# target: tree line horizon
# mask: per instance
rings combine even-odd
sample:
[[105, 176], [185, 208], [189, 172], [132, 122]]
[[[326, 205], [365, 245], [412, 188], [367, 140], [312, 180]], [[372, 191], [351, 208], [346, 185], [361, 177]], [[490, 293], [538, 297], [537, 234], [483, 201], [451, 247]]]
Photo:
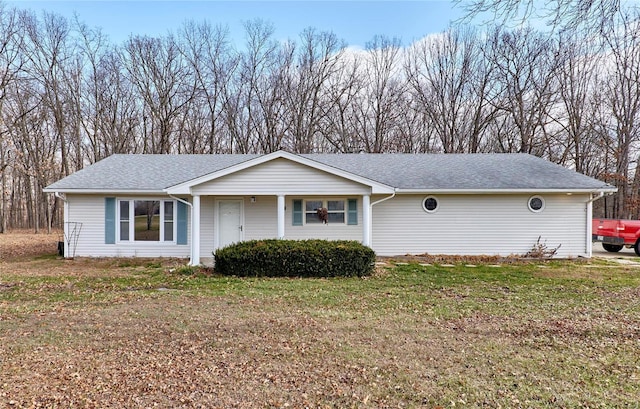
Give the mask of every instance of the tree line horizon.
[[616, 17], [615, 29], [595, 33], [576, 29], [539, 31], [530, 27], [506, 28], [495, 26], [485, 29], [457, 25], [403, 47], [399, 39], [375, 35], [363, 50], [352, 50], [335, 33], [307, 27], [296, 40], [275, 41], [273, 24], [262, 20], [245, 21], [245, 42], [240, 49], [233, 47], [227, 28], [188, 20], [174, 33], [158, 36], [133, 35], [121, 44], [114, 44], [98, 29], [56, 14], [8, 8], [0, 2], [0, 233], [12, 229], [49, 229], [62, 227], [61, 202], [41, 189], [57, 180], [115, 153], [180, 154], [267, 153], [282, 149], [296, 153], [529, 153], [615, 185], [619, 192], [596, 203], [595, 215], [617, 218], [640, 217], [640, 174], [637, 170], [640, 135], [640, 16], [635, 9]]

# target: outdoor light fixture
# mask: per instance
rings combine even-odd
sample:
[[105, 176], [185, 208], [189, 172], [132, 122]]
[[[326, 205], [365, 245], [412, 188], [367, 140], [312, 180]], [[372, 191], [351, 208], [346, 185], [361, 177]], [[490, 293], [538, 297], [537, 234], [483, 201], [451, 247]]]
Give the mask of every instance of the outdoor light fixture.
[[251, 196], [251, 200], [250, 198], [251, 203], [255, 203], [256, 202], [256, 198], [255, 196]]

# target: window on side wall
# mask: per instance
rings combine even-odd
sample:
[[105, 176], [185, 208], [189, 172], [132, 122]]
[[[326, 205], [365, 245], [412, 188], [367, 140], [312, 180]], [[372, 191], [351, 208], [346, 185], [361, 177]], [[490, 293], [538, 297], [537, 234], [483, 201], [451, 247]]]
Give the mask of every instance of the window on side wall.
[[173, 200], [139, 200], [120, 200], [118, 205], [119, 235], [119, 240], [122, 242], [130, 241], [143, 242], [174, 242], [175, 232], [176, 207]]

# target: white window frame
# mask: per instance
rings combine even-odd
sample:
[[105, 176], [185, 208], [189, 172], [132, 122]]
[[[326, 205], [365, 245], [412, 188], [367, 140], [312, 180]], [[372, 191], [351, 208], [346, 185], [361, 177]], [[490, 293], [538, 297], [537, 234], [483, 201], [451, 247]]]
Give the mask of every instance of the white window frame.
[[[116, 198], [116, 243], [121, 244], [145, 244], [152, 245], [173, 244], [177, 244], [177, 200], [157, 198], [138, 198]], [[135, 201], [156, 201], [160, 202], [160, 230], [159, 235], [160, 239], [158, 241], [142, 240], [135, 240]], [[120, 202], [129, 202], [129, 240], [121, 240], [121, 220], [120, 215], [121, 207]], [[173, 203], [173, 216], [172, 225], [173, 231], [172, 240], [164, 241], [165, 233], [165, 218], [164, 209], [166, 201]]]
[[329, 209], [328, 208], [328, 201], [343, 201], [343, 211], [328, 211], [328, 213], [341, 213], [344, 215], [342, 223], [338, 222], [329, 222], [329, 224], [336, 225], [347, 225], [348, 221], [348, 202], [347, 198], [317, 198], [315, 199], [311, 198], [308, 199], [303, 199], [302, 208], [302, 216], [303, 226], [309, 225], [310, 226], [318, 225], [322, 225], [322, 223], [311, 223], [307, 224], [307, 220], [306, 218], [307, 214], [312, 212], [306, 210], [306, 205], [308, 201], [318, 201], [322, 202], [322, 207]]

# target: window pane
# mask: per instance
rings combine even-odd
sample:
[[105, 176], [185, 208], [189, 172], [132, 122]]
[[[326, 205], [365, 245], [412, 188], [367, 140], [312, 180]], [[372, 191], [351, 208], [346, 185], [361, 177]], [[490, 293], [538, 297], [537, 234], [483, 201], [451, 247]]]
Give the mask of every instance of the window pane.
[[129, 239], [129, 224], [128, 220], [126, 221], [120, 221], [120, 240], [123, 241], [128, 241]]
[[323, 206], [323, 202], [321, 201], [314, 200], [310, 201], [306, 201], [305, 207], [305, 211], [309, 212], [314, 211], [315, 211], [319, 208], [322, 208]]
[[170, 201], [166, 201], [164, 204], [164, 241], [173, 241], [174, 236], [173, 231], [174, 202]]
[[305, 223], [308, 224], [318, 224], [323, 222], [321, 221], [315, 211], [310, 213], [305, 213]]
[[170, 201], [166, 201], [168, 202], [164, 202], [164, 218], [165, 222], [168, 221], [173, 221], [173, 217], [174, 209], [173, 211], [174, 205], [174, 203]]
[[120, 241], [127, 241], [130, 239], [129, 234], [129, 217], [130, 201], [120, 201], [119, 204], [120, 216], [119, 214], [120, 226]]
[[134, 240], [139, 241], [160, 241], [160, 201], [135, 201], [134, 205], [135, 209]]
[[120, 220], [122, 221], [126, 220], [127, 222], [129, 219], [129, 201], [120, 201]]
[[339, 210], [343, 210], [345, 209], [345, 205], [344, 201], [328, 201], [328, 210], [331, 211]]
[[329, 213], [328, 216], [328, 221], [330, 224], [333, 223], [344, 223], [345, 219], [345, 217], [344, 213]]
[[173, 222], [171, 221], [165, 221], [164, 226], [164, 240], [167, 241], [173, 241]]

